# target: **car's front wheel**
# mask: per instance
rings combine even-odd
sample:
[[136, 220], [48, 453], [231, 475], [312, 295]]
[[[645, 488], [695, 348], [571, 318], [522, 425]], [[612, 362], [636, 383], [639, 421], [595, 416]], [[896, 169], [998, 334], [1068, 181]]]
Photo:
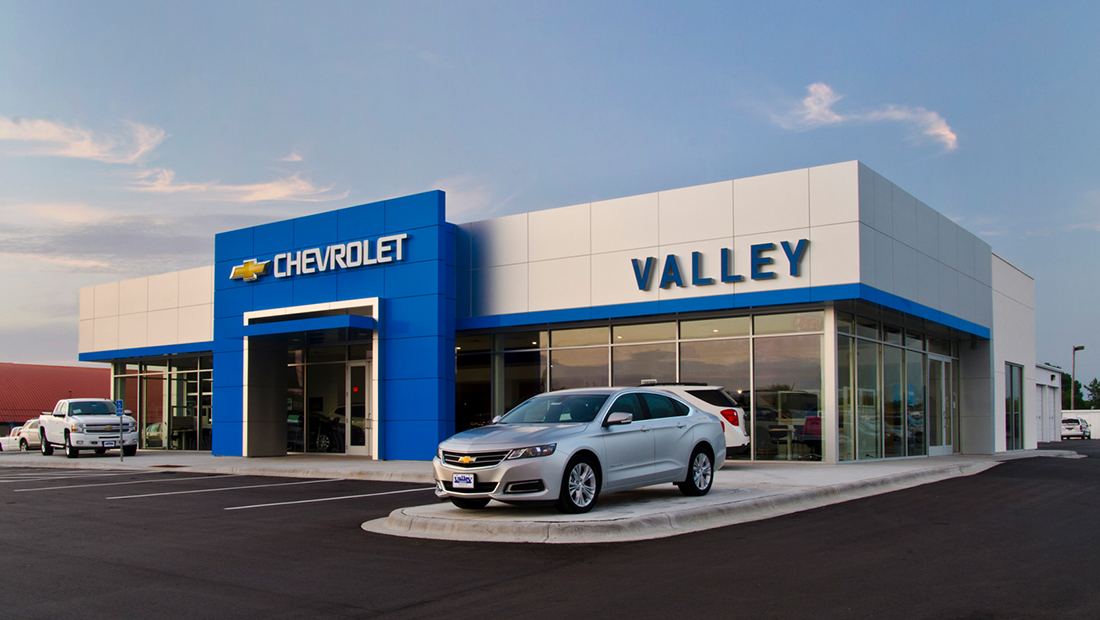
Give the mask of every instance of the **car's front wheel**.
[[709, 492], [713, 482], [713, 458], [708, 450], [703, 446], [697, 446], [691, 455], [687, 475], [684, 481], [677, 485], [683, 494], [689, 496], [702, 496]]
[[122, 447], [122, 452], [124, 456], [129, 456], [131, 457], [136, 455], [137, 449], [137, 445], [128, 445]]
[[598, 497], [600, 489], [600, 479], [597, 466], [591, 457], [582, 456], [576, 458], [569, 463], [564, 473], [557, 507], [561, 512], [573, 514], [585, 513], [592, 509]]
[[64, 441], [65, 454], [67, 458], [77, 458], [79, 455], [79, 450], [72, 445], [70, 436], [66, 433]]
[[451, 497], [450, 500], [453, 505], [461, 509], [478, 509], [485, 508], [488, 504], [490, 500], [489, 498], [473, 498]]

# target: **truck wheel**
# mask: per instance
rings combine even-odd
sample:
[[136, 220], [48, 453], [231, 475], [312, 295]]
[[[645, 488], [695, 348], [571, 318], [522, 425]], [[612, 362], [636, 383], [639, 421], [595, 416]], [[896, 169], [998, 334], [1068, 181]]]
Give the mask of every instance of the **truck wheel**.
[[127, 456], [131, 457], [136, 455], [137, 449], [137, 445], [128, 445], [122, 447], [123, 456]]
[[41, 453], [45, 456], [51, 456], [53, 453], [53, 446], [47, 441], [46, 436], [44, 431], [40, 433], [40, 440], [41, 442], [40, 447]]
[[21, 439], [19, 445], [20, 451], [24, 452], [28, 451], [28, 444], [26, 440], [27, 439]]
[[94, 451], [96, 455], [101, 455], [106, 453], [106, 448], [97, 448]]
[[74, 447], [71, 443], [70, 436], [66, 433], [64, 446], [65, 450], [65, 454], [67, 458], [77, 458], [79, 455], [79, 450]]

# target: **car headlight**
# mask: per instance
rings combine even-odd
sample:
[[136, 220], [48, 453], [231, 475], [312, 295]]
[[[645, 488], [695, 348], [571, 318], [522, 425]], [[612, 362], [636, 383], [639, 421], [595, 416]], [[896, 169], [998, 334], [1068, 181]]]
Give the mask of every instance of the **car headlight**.
[[78, 421], [70, 422], [70, 432], [83, 433], [85, 429], [83, 423]]
[[520, 448], [514, 449], [507, 455], [506, 460], [522, 458], [539, 457], [545, 457], [553, 454], [557, 444], [546, 445]]
[[437, 447], [437, 457], [442, 463], [443, 459], [443, 451], [441, 447]]

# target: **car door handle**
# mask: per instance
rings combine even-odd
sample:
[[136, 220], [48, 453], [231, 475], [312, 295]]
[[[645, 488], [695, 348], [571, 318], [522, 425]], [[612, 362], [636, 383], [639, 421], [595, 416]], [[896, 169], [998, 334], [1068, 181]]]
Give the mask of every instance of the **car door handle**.
[[647, 426], [645, 426], [641, 428], [642, 432], [650, 432], [651, 430], [651, 428]]
[[678, 428], [684, 428], [686, 425], [686, 423], [684, 422], [678, 422], [677, 425]]

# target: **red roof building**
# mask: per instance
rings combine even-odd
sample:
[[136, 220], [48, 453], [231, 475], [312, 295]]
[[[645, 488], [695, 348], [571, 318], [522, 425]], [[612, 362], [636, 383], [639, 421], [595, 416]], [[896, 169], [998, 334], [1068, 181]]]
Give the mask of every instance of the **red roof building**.
[[18, 425], [37, 417], [43, 412], [52, 411], [58, 400], [72, 397], [111, 398], [111, 368], [77, 367], [0, 363], [0, 425]]

